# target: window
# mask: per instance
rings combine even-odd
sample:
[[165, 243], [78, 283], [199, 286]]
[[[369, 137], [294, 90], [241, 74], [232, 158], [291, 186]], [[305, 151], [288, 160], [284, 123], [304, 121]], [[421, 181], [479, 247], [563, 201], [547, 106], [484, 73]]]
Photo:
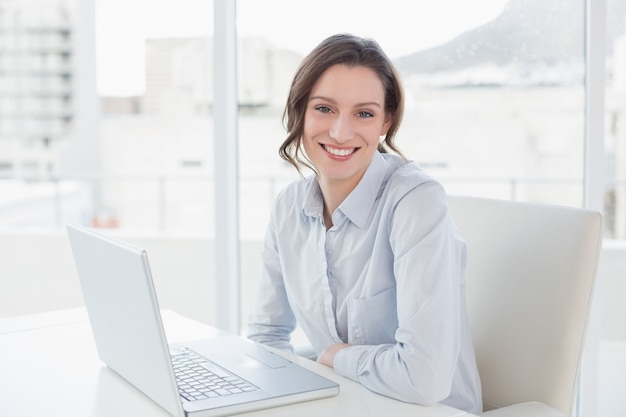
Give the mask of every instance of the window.
[[[212, 2], [172, 1], [155, 3], [136, 1], [96, 1], [100, 77], [98, 83], [102, 112], [100, 136], [103, 176], [112, 178], [102, 184], [103, 206], [99, 209], [105, 217], [115, 216], [115, 225], [120, 228], [207, 237], [213, 235], [213, 131], [212, 111], [213, 87]], [[120, 12], [127, 17], [120, 21]]]

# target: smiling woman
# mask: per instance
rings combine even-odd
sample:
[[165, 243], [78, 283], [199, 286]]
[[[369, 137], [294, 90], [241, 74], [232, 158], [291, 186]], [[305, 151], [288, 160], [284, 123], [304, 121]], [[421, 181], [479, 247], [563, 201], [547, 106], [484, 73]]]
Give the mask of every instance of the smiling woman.
[[[393, 64], [375, 41], [347, 34], [326, 37], [302, 62], [293, 79], [285, 111], [287, 138], [281, 147], [281, 156], [298, 169], [304, 164], [314, 170], [315, 175], [292, 183], [281, 191], [274, 204], [263, 250], [256, 305], [250, 317], [248, 336], [254, 340], [285, 349], [292, 349], [290, 340], [297, 321], [310, 340], [320, 362], [376, 392], [408, 402], [429, 405], [439, 402], [474, 413], [481, 411], [480, 386], [465, 309], [464, 278], [466, 248], [447, 211], [445, 192], [439, 183], [401, 155], [387, 153], [387, 148], [395, 149], [394, 136], [402, 119], [403, 91]], [[306, 155], [298, 158], [303, 149]]]

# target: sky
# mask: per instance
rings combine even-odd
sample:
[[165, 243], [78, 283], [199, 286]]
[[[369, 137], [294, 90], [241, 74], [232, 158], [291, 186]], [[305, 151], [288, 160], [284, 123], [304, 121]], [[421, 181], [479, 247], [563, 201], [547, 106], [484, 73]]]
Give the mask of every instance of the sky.
[[[321, 0], [310, 2], [287, 0], [237, 0], [237, 31], [240, 36], [262, 36], [278, 47], [293, 50], [304, 55], [325, 37], [333, 33], [346, 32], [375, 38], [392, 59], [441, 44], [468, 30], [486, 23], [499, 15], [508, 0], [379, 0], [375, 1]], [[98, 90], [101, 95], [125, 96], [142, 94], [144, 87], [144, 42], [150, 38], [213, 36], [213, 0], [95, 0], [96, 26], [96, 47]]]

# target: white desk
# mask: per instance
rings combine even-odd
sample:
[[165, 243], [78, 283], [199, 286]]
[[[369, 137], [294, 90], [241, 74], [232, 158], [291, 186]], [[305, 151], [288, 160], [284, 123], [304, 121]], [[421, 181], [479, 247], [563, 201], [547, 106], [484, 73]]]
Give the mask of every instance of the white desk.
[[[0, 319], [0, 416], [83, 417], [168, 416], [170, 415], [100, 362], [94, 344], [90, 326], [84, 309], [58, 311], [37, 315]], [[399, 417], [449, 417], [467, 415], [462, 411], [441, 405], [426, 407], [396, 401], [374, 393], [366, 389], [359, 384], [335, 374], [332, 369], [292, 354], [289, 359], [340, 383], [340, 394], [335, 397], [242, 414], [251, 417], [337, 416], [344, 417], [390, 416]], [[207, 337], [218, 330], [170, 312], [163, 312], [168, 341], [174, 342]]]

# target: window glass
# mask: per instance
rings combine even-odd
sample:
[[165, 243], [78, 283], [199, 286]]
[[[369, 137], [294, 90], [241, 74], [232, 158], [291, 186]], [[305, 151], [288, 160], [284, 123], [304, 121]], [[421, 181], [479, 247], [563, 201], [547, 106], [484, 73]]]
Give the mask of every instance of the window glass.
[[[64, 100], [72, 95], [71, 78], [72, 71], [68, 63], [73, 48], [71, 40], [73, 13], [75, 9], [73, 1], [58, 0], [45, 2], [31, 0], [0, 2], [0, 152], [5, 160], [3, 178], [9, 181], [14, 175], [37, 176], [44, 175], [58, 167], [58, 161], [54, 153], [66, 143], [71, 130], [70, 110]], [[0, 186], [12, 187], [3, 181]], [[0, 220], [3, 208], [0, 204]], [[50, 151], [44, 148], [51, 145]]]
[[[0, 242], [32, 238], [32, 251], [15, 250], [15, 262], [3, 262], [0, 271], [0, 315], [37, 312], [46, 309], [76, 307], [83, 303], [74, 281], [72, 259], [67, 252], [55, 259], [41, 255], [31, 269], [21, 267], [31, 263], [32, 253], [43, 254], [55, 253], [56, 247], [66, 247], [65, 223], [72, 222], [100, 228], [147, 249], [161, 306], [209, 323], [214, 322], [213, 246], [208, 240], [214, 234], [213, 67], [213, 2], [192, 0], [9, 0], [0, 2]], [[14, 276], [20, 286], [10, 285]], [[53, 285], [55, 293], [45, 292]], [[30, 291], [21, 295], [21, 287]]]
[[118, 229], [211, 236], [213, 232], [213, 134], [212, 111], [213, 79], [212, 40], [213, 2], [188, 0], [151, 2], [143, 0], [21, 0], [0, 2], [0, 150], [3, 157], [0, 190], [5, 189], [9, 195], [0, 206], [0, 229], [60, 229], [68, 221]]
[[626, 3], [614, 0], [607, 3], [607, 76], [606, 80], [605, 123], [606, 165], [607, 185], [605, 196], [605, 211], [606, 237], [622, 240], [626, 239]]
[[213, 234], [213, 149], [212, 97], [213, 93], [213, 53], [212, 37], [213, 3], [187, 0], [158, 2], [107, 0], [97, 2], [98, 66], [100, 73], [98, 85], [102, 108], [101, 131], [101, 149], [103, 172], [112, 179], [103, 185], [103, 205], [96, 215], [103, 214], [107, 221], [114, 216], [117, 227], [180, 234], [208, 236]]

